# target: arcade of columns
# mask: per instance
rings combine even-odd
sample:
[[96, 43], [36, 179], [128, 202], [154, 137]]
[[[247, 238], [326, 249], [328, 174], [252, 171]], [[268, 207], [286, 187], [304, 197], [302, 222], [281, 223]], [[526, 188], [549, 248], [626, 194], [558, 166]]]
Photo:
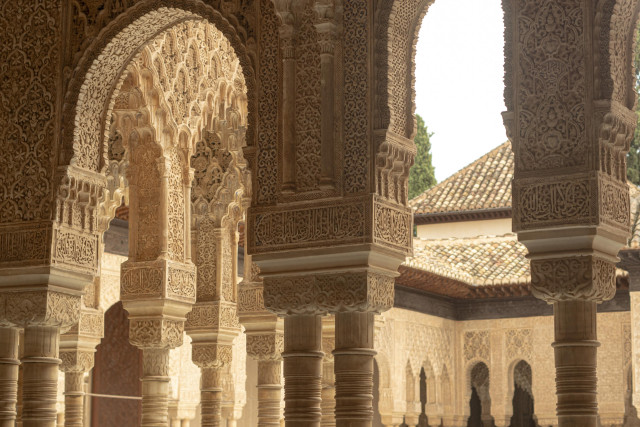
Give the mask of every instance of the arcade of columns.
[[[230, 362], [230, 342], [245, 324], [248, 353], [259, 360], [259, 426], [275, 425], [282, 357], [286, 426], [320, 426], [323, 400], [334, 392], [321, 378], [334, 365], [336, 425], [371, 426], [374, 316], [392, 307], [396, 269], [411, 250], [412, 215], [407, 205], [407, 176], [414, 157], [413, 58], [418, 26], [431, 1], [423, 0], [139, 0], [18, 0], [0, 5], [0, 138], [4, 144], [0, 162], [0, 425], [15, 424], [18, 368], [21, 364], [22, 426], [54, 426], [58, 368], [66, 372], [67, 425], [81, 425], [79, 379], [92, 365], [93, 351], [102, 333], [102, 315], [96, 304], [103, 231], [123, 197], [130, 205], [130, 258], [121, 266], [121, 299], [129, 316], [131, 342], [143, 350], [143, 426], [167, 425], [168, 355], [187, 331], [193, 341], [193, 361], [200, 367], [203, 425], [219, 425], [221, 391], [220, 374]], [[533, 292], [554, 306], [558, 414], [560, 426], [596, 426], [596, 304], [614, 296], [617, 254], [629, 234], [629, 199], [625, 179], [625, 156], [635, 125], [632, 61], [638, 2], [634, 0], [505, 0], [505, 124], [515, 152], [513, 227], [530, 252]], [[236, 224], [245, 215], [247, 223], [247, 249], [263, 280], [234, 286]], [[336, 323], [323, 329], [322, 315], [333, 313]], [[323, 352], [335, 336], [332, 358]]]

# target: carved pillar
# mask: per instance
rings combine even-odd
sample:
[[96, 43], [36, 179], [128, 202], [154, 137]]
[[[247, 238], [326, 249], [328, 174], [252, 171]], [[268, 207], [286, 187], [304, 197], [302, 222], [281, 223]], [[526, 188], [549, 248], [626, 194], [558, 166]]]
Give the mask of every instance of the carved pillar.
[[[515, 159], [513, 190], [513, 228], [519, 239], [528, 249], [531, 261], [532, 291], [538, 297], [554, 305], [557, 412], [560, 426], [596, 426], [598, 417], [596, 370], [596, 304], [612, 298], [615, 294], [617, 253], [628, 239], [630, 219], [629, 191], [626, 181], [626, 154], [637, 122], [630, 41], [625, 33], [633, 30], [636, 2], [616, 3], [615, 7], [576, 0], [561, 3], [550, 2], [503, 0], [506, 26], [505, 103], [507, 110], [503, 115], [507, 133], [512, 141]], [[617, 31], [604, 30], [604, 24], [613, 28]]]
[[259, 275], [259, 270], [247, 253], [245, 246], [243, 281], [239, 285], [239, 304], [238, 308], [240, 321], [245, 328], [245, 332], [247, 336], [247, 354], [258, 361], [258, 408], [257, 423], [258, 427], [280, 427], [282, 418], [282, 359], [281, 355], [284, 349], [283, 320], [267, 310], [264, 305], [263, 294], [263, 285]]
[[65, 374], [65, 411], [64, 415], [65, 423], [65, 427], [84, 427], [84, 421], [83, 419], [85, 410], [84, 403], [85, 396], [84, 385], [84, 375], [93, 368], [94, 362], [94, 347], [86, 351], [78, 350], [77, 349], [61, 350], [60, 356], [62, 361], [61, 369]]
[[283, 146], [282, 151], [283, 161], [282, 192], [291, 193], [295, 191], [296, 181], [296, 144], [295, 121], [292, 117], [295, 117], [296, 89], [296, 66], [294, 42], [293, 14], [288, 11], [282, 10], [279, 15], [283, 23], [280, 28], [280, 47], [282, 54], [282, 141]]
[[[296, 59], [295, 69], [283, 58], [281, 67], [273, 72], [283, 88], [284, 99], [278, 98], [281, 126], [273, 137], [265, 133], [254, 161], [257, 193], [247, 215], [249, 252], [260, 269], [264, 284], [264, 306], [270, 311], [284, 317], [285, 422], [287, 426], [319, 426], [322, 418], [321, 402], [323, 362], [321, 316], [332, 313], [345, 319], [336, 323], [335, 377], [336, 381], [336, 425], [372, 426], [373, 315], [393, 306], [393, 277], [411, 249], [412, 214], [407, 205], [406, 188], [409, 168], [415, 151], [411, 135], [389, 132], [374, 123], [379, 105], [372, 95], [378, 89], [375, 69], [379, 66], [374, 59], [375, 22], [378, 16], [372, 2], [296, 2], [278, 0], [273, 3], [282, 23], [277, 30], [280, 47], [284, 46], [292, 25], [296, 35], [291, 38]], [[331, 83], [331, 45], [323, 52], [317, 40], [329, 34], [333, 27], [321, 25], [323, 7], [335, 13], [334, 3], [343, 3], [340, 12], [335, 14], [336, 35], [333, 54], [334, 79]], [[334, 191], [323, 188], [331, 171], [328, 164], [322, 168], [332, 134], [343, 155], [334, 162]], [[286, 108], [291, 89], [297, 96], [294, 114]], [[263, 1], [260, 8], [266, 18], [274, 14], [273, 9]], [[261, 40], [268, 42], [274, 31], [266, 28]], [[291, 166], [293, 158], [297, 168], [293, 177]], [[261, 59], [270, 60], [267, 52], [261, 52]], [[274, 151], [273, 161], [265, 156]], [[382, 176], [391, 178], [379, 183]], [[333, 96], [333, 106], [328, 105]]]
[[0, 329], [0, 427], [13, 427], [16, 420], [16, 411], [19, 367], [19, 347], [20, 333], [19, 329], [3, 325]]
[[322, 426], [336, 426], [335, 410], [336, 406], [335, 393], [335, 385], [334, 362], [333, 350], [335, 349], [335, 318], [332, 316], [323, 317], [323, 328], [322, 349], [324, 353], [323, 365], [322, 388]]
[[321, 68], [321, 108], [322, 112], [321, 123], [322, 146], [321, 153], [322, 165], [320, 183], [321, 188], [334, 188], [335, 174], [334, 168], [335, 162], [334, 156], [335, 148], [334, 124], [335, 116], [334, 57], [336, 28], [335, 17], [334, 4], [318, 1], [314, 4], [316, 15], [316, 29], [320, 48]]
[[187, 317], [186, 331], [192, 339], [193, 350], [192, 357], [194, 363], [201, 368], [201, 388], [202, 426], [219, 426], [221, 422], [223, 384], [221, 376], [223, 369], [229, 366], [232, 360], [232, 342], [240, 331], [237, 315], [234, 266], [235, 260], [235, 226], [226, 226], [222, 228], [209, 217], [199, 220], [194, 230], [193, 242], [195, 249], [194, 254], [198, 270], [197, 284], [198, 290], [197, 301], [192, 311]]
[[632, 348], [631, 355], [632, 383], [632, 400], [633, 404], [636, 408], [640, 408], [640, 251], [631, 249], [632, 250], [621, 250], [620, 255], [621, 261], [619, 266], [629, 272], [630, 309], [631, 319], [631, 344]]
[[185, 203], [185, 188], [190, 177], [188, 165], [183, 164], [183, 156], [178, 147], [168, 147], [163, 150], [150, 136], [131, 142], [129, 253], [129, 260], [121, 265], [121, 300], [129, 315], [130, 325], [129, 334], [130, 342], [141, 349], [143, 354], [142, 398], [142, 426], [168, 425], [169, 350], [182, 345], [185, 317], [195, 301], [196, 287], [196, 267], [189, 261], [184, 223], [190, 221]]

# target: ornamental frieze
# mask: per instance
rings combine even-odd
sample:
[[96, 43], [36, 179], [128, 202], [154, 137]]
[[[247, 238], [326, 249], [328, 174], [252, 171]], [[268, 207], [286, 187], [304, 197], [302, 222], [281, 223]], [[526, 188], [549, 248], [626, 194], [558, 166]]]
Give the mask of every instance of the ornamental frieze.
[[43, 224], [30, 228], [25, 227], [15, 228], [3, 228], [0, 232], [0, 262], [3, 266], [46, 263], [50, 261], [51, 246], [50, 244], [52, 232], [50, 225]]
[[249, 230], [254, 230], [253, 234], [248, 234], [248, 242], [251, 253], [256, 253], [299, 248], [309, 246], [334, 245], [364, 242], [366, 230], [366, 220], [369, 215], [365, 199], [355, 199], [332, 204], [327, 202], [321, 205], [293, 208], [289, 206], [283, 208], [266, 211], [250, 208], [248, 216]]
[[121, 265], [121, 299], [130, 300], [142, 297], [164, 297], [191, 303], [195, 302], [196, 270], [192, 263], [179, 263], [161, 259], [156, 261], [142, 262], [126, 262]]

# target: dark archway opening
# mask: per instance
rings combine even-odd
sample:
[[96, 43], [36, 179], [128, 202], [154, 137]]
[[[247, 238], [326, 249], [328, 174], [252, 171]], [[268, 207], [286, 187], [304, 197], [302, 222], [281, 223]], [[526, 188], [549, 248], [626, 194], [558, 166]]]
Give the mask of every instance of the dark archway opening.
[[426, 414], [427, 394], [427, 387], [426, 374], [423, 367], [421, 369], [419, 378], [420, 380], [420, 398], [421, 412], [419, 416], [419, 420], [418, 427], [427, 427], [429, 426], [428, 422], [428, 418]]
[[482, 403], [477, 391], [473, 385], [472, 390], [470, 401], [470, 415], [468, 420], [467, 427], [483, 427], [482, 418]]
[[521, 361], [514, 367], [514, 394], [512, 402], [513, 408], [513, 415], [511, 419], [510, 427], [537, 427], [534, 417], [534, 401], [532, 393], [532, 373], [530, 365], [526, 361]]

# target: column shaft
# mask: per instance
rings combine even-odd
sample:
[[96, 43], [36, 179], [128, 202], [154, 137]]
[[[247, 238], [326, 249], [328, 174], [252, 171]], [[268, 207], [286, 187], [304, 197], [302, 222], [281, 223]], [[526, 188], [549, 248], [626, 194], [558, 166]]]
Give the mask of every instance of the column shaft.
[[84, 372], [65, 372], [65, 427], [83, 427], [84, 425], [83, 419], [84, 413]]
[[554, 303], [555, 341], [553, 345], [555, 353], [557, 398], [557, 412], [560, 427], [594, 427], [598, 426], [596, 361], [598, 343], [596, 331], [596, 303], [589, 301], [562, 301]]
[[322, 420], [321, 425], [324, 427], [336, 427], [335, 409], [336, 405], [335, 394], [335, 387], [334, 364], [333, 360], [325, 360], [323, 363], [322, 398]]
[[25, 330], [25, 344], [24, 355], [22, 359], [23, 369], [23, 399], [22, 419], [24, 427], [55, 427], [57, 423], [57, 415], [56, 404], [57, 400], [58, 366], [61, 362], [58, 358], [60, 333], [58, 326], [27, 326]]
[[290, 427], [319, 427], [321, 419], [321, 399], [322, 353], [321, 348], [322, 328], [321, 317], [317, 315], [290, 315], [285, 317], [284, 326], [285, 330], [284, 351], [283, 355], [284, 365], [285, 391], [285, 426]]
[[335, 330], [336, 340], [336, 348], [334, 352], [336, 395], [336, 426], [341, 427], [371, 427], [373, 415], [372, 401], [373, 397], [373, 358], [375, 354], [373, 337], [374, 319], [375, 314], [368, 312], [349, 312], [347, 313], [337, 313]]
[[18, 351], [19, 345], [19, 331], [17, 328], [5, 327], [0, 327], [0, 427], [14, 427], [17, 413], [16, 410], [19, 367]]
[[204, 427], [217, 427], [221, 425], [222, 395], [221, 368], [217, 367], [205, 367], [201, 369], [202, 374], [201, 379], [201, 425]]
[[282, 386], [281, 381], [281, 370], [282, 362], [278, 360], [258, 360], [258, 427], [279, 427], [281, 415], [280, 413], [281, 395]]
[[142, 401], [142, 426], [154, 427], [167, 425], [169, 420], [168, 415], [168, 404], [169, 382], [168, 369], [169, 349], [143, 348], [143, 355]]

